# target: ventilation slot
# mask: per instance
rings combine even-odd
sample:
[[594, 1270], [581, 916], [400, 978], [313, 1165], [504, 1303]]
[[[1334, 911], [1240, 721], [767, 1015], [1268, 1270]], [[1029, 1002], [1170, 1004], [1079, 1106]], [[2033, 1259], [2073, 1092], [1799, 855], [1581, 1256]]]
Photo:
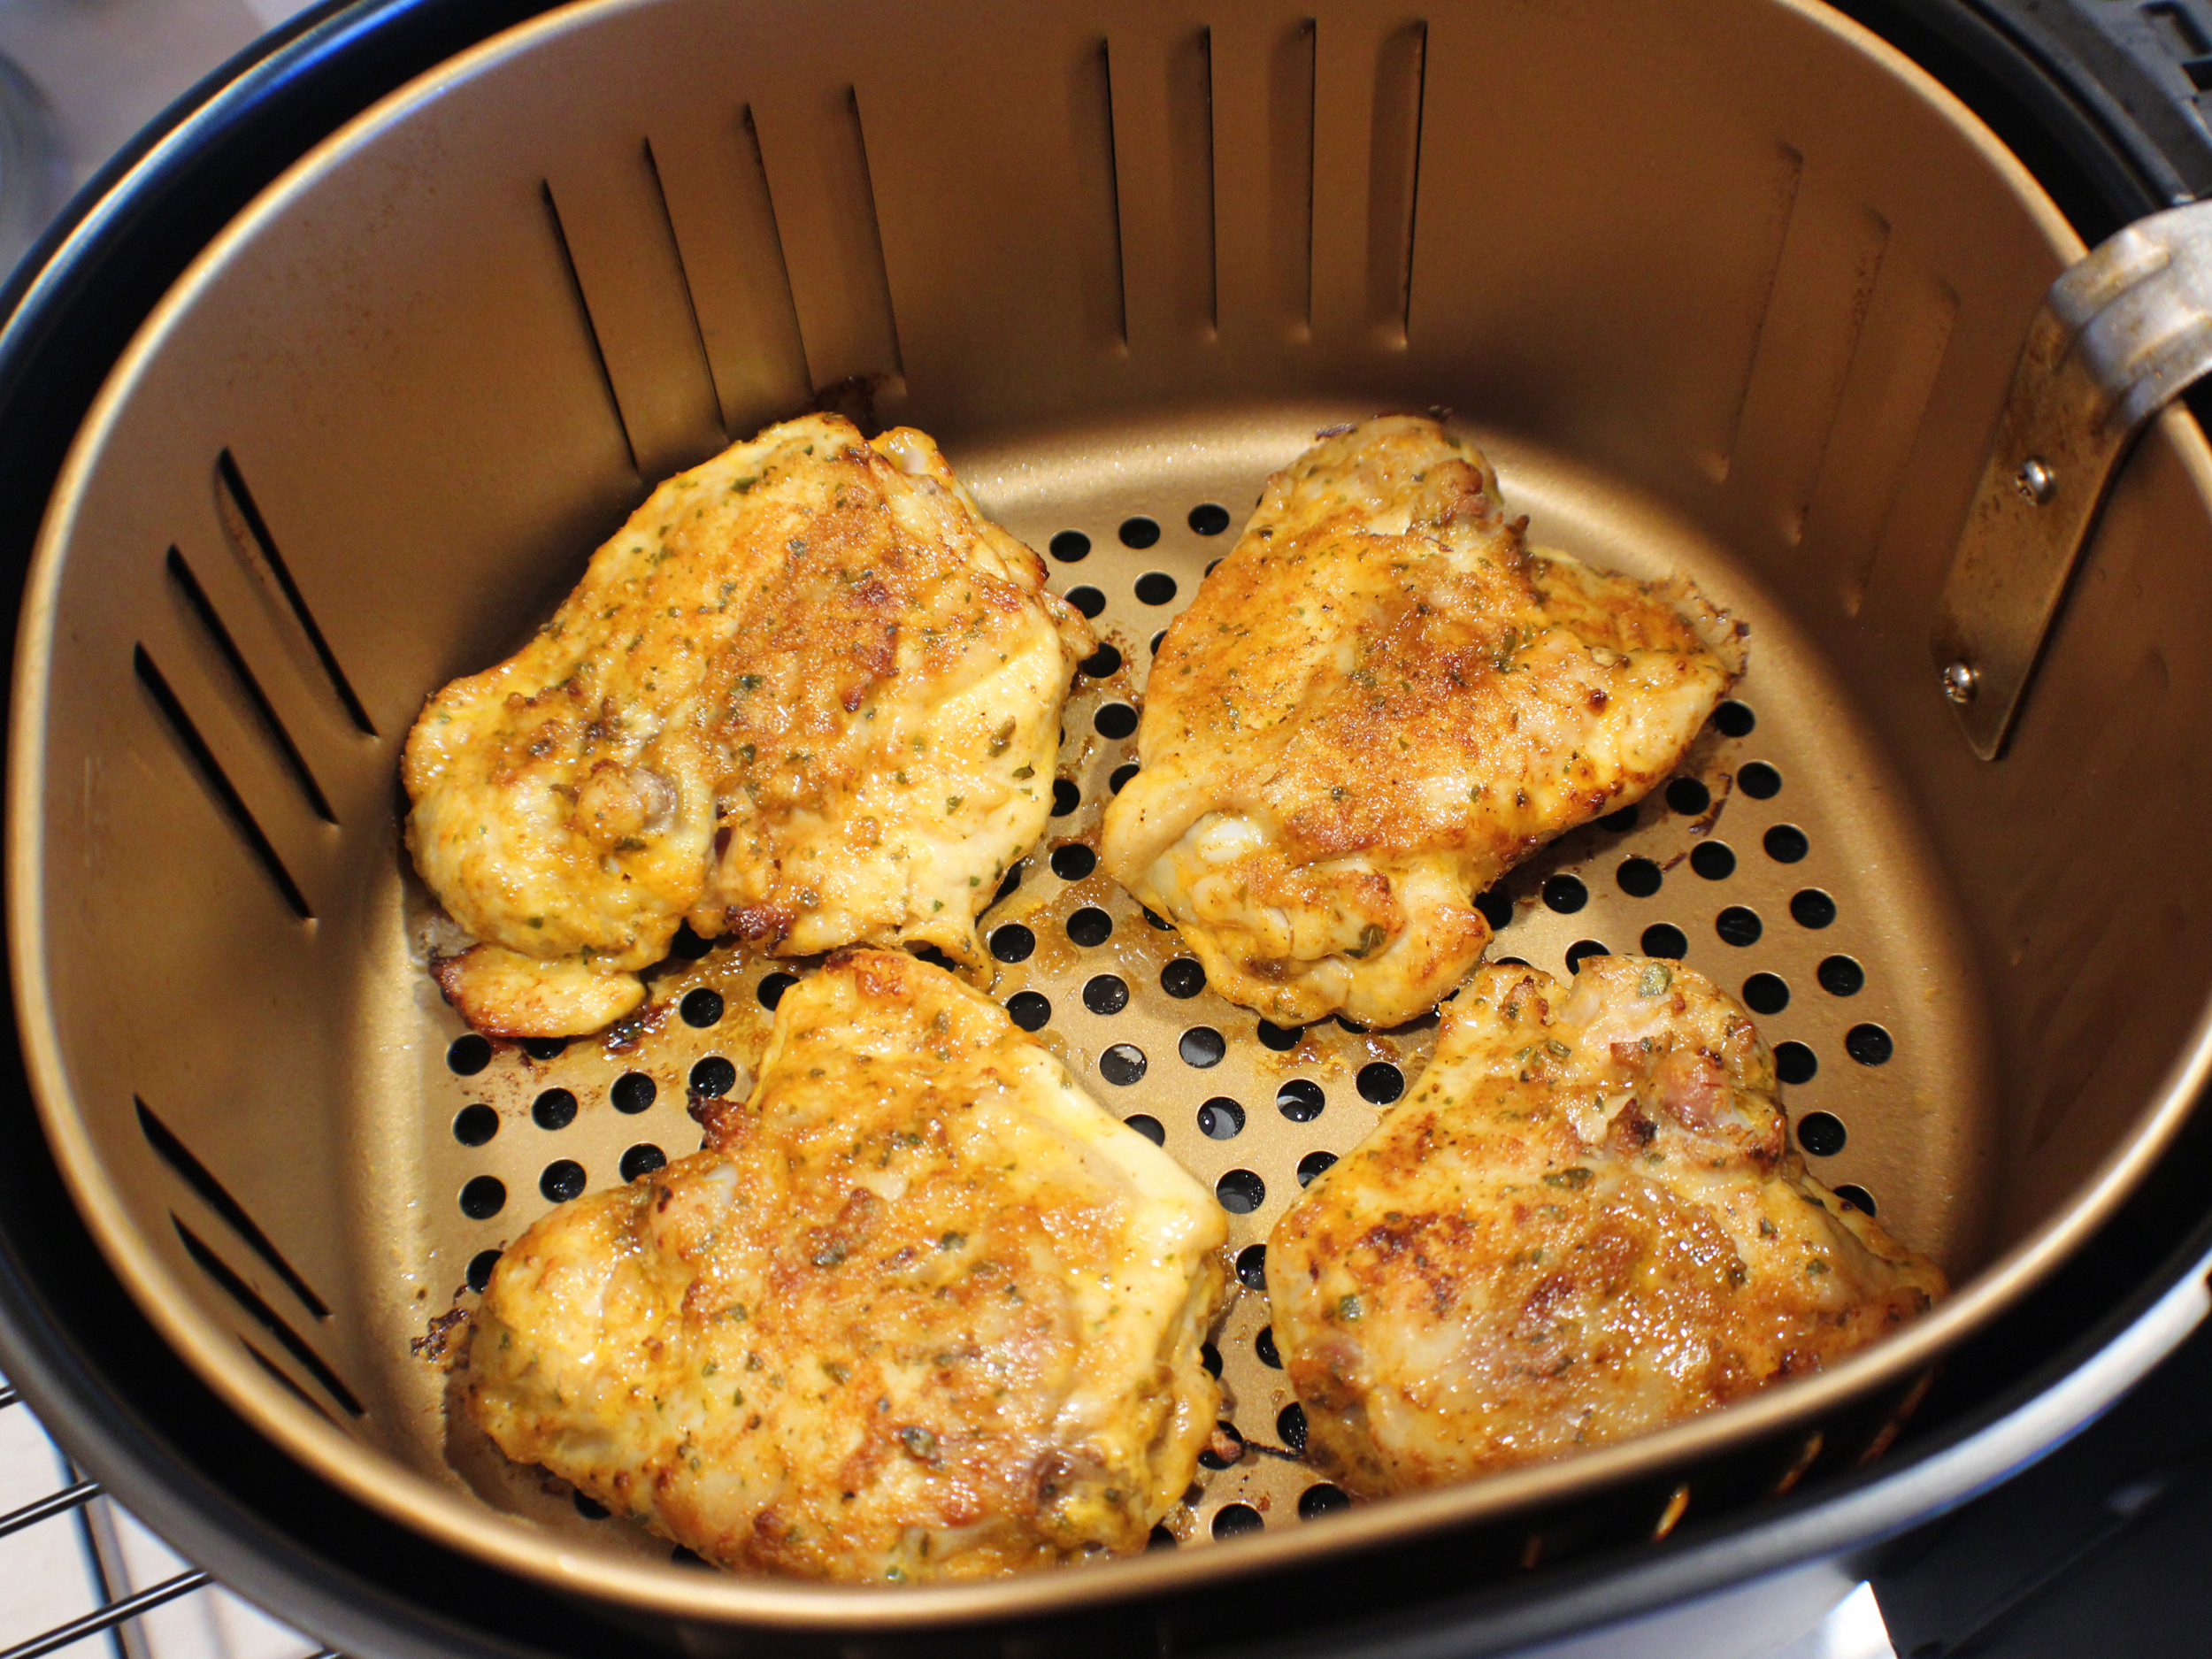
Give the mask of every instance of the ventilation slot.
[[[717, 405], [714, 419], [725, 434], [749, 434], [806, 405], [811, 389], [780, 230], [777, 222], [753, 111], [749, 104], [699, 138], [645, 146], [646, 189], [657, 194], [660, 218], [649, 225], [652, 236], [668, 238], [673, 250], [669, 288], [680, 280], [692, 327], [684, 331], [681, 319], [649, 318], [650, 335], [668, 349], [667, 334], [683, 334], [685, 349], [703, 353], [707, 370], [699, 389]], [[607, 250], [608, 278], [619, 285], [635, 281], [634, 234]], [[667, 375], [649, 364], [642, 370], [647, 395], [668, 398]], [[675, 310], [673, 297], [657, 293], [639, 303], [643, 314]], [[610, 342], [603, 342], [617, 375], [623, 369]]]
[[1781, 527], [1786, 539], [1793, 543], [1801, 541], [1811, 501], [1823, 467], [1834, 443], [1837, 424], [1858, 361], [1866, 323], [1886, 257], [1890, 228], [1886, 221], [1870, 211], [1854, 216], [1855, 283], [1825, 367], [1831, 368], [1828, 411], [1801, 483], [1786, 499]]
[[556, 245], [607, 400], [609, 411], [620, 434], [632, 471], [642, 476], [638, 462], [636, 448], [622, 411], [603, 343], [593, 319], [562, 219], [549, 182], [541, 183], [541, 193]]
[[233, 1231], [280, 1277], [309, 1311], [319, 1320], [328, 1319], [331, 1310], [276, 1248], [253, 1219], [216, 1178], [139, 1097], [134, 1096], [139, 1125], [150, 1146]]
[[1891, 260], [1875, 293], [1806, 516], [1806, 541], [1833, 552], [1823, 564], [1838, 572], [1838, 595], [1847, 615], [1858, 615], [1933, 397], [1958, 310], [1957, 295], [1930, 273], [1906, 270], [1902, 260]]
[[1787, 145], [1778, 146], [1778, 179], [1773, 216], [1772, 251], [1756, 305], [1756, 316], [1730, 416], [1725, 445], [1718, 454], [1699, 457], [1704, 470], [1716, 484], [1727, 481], [1743, 429], [1744, 414], [1758, 364], [1764, 349], [1778, 283], [1794, 223], [1803, 169], [1802, 155]]
[[675, 258], [676, 273], [684, 300], [685, 311], [700, 360], [707, 374], [718, 422], [724, 406], [700, 319], [691, 274], [686, 264], [675, 228], [660, 167], [649, 140], [643, 142], [643, 158], [656, 211]]
[[1112, 76], [1109, 45], [1103, 40], [1077, 64], [1071, 89], [1077, 157], [1091, 158], [1079, 180], [1090, 199], [1082, 222], [1091, 229], [1080, 263], [1088, 334], [1100, 344], [1126, 349], [1127, 326], [1121, 204], [1113, 115]]
[[235, 1304], [266, 1330], [349, 1416], [365, 1416], [365, 1409], [342, 1379], [257, 1292], [173, 1213], [172, 1221], [188, 1256]]
[[872, 166], [857, 92], [849, 85], [833, 93], [764, 99], [755, 105], [760, 143], [810, 383], [826, 403], [863, 406], [880, 392], [892, 402], [903, 396], [903, 357], [895, 318]]
[[1802, 539], [1813, 495], [1838, 422], [1887, 254], [1890, 229], [1886, 220], [1816, 168], [1796, 194], [1755, 357], [1731, 461], [1730, 481], [1768, 527], [1791, 546]]
[[373, 738], [379, 734], [293, 577], [232, 453], [227, 448], [219, 455], [217, 465], [219, 511], [241, 549], [258, 555], [260, 562], [279, 588], [322, 666], [333, 689], [359, 732]]
[[1218, 325], [1212, 32], [1202, 28], [1171, 50], [1168, 63], [1167, 111], [1171, 183], [1172, 194], [1175, 303], [1177, 316], [1201, 323], [1210, 332]]
[[339, 821], [305, 759], [188, 565], [173, 546], [167, 554], [166, 569], [194, 614], [256, 709], [265, 729], [312, 810], [326, 822], [334, 825]]
[[872, 279], [870, 299], [879, 312], [881, 330], [887, 338], [892, 371], [903, 377], [904, 366], [883, 245], [879, 214], [856, 89], [848, 88], [846, 100], [863, 211], [858, 215], [861, 247], [855, 251], [863, 257], [864, 273]]
[[[710, 265], [695, 274], [676, 233], [675, 189], [687, 179], [680, 162], [664, 172], [654, 148], [641, 134], [632, 142], [579, 157], [541, 179], [540, 196], [563, 257], [633, 465], [644, 480], [659, 479], [697, 464], [726, 443], [719, 384], [706, 346], [697, 301], [699, 285], [727, 275]], [[690, 183], [704, 170], [716, 186], [728, 183], [695, 160]], [[718, 199], [714, 211], [726, 214], [731, 204]], [[669, 145], [672, 157], [685, 146]]]
[[[806, 372], [803, 342], [780, 226], [776, 216], [755, 114], [749, 104], [742, 108], [741, 123], [749, 169], [743, 175], [749, 196], [749, 205], [756, 205], [764, 242], [773, 264], [757, 279], [757, 286], [763, 290], [755, 303], [761, 313], [772, 313], [787, 333], [795, 357], [792, 369], [803, 384]], [[748, 358], [761, 355], [749, 330], [743, 336]]]
[[155, 703], [185, 755], [289, 906], [302, 920], [313, 920], [313, 912], [306, 898], [143, 645], [134, 648], [136, 675]]
[[303, 1404], [335, 1427], [337, 1423], [324, 1406], [305, 1390], [287, 1372], [253, 1344], [240, 1338], [241, 1345], [267, 1375]]
[[1308, 19], [1279, 35], [1270, 55], [1267, 97], [1268, 146], [1267, 250], [1271, 301], [1279, 315], [1294, 319], [1302, 339], [1310, 332], [1312, 312], [1313, 215], [1317, 24]]
[[1412, 270], [1425, 82], [1426, 25], [1416, 22], [1386, 35], [1378, 51], [1370, 179], [1367, 265], [1369, 319], [1392, 346], [1405, 346], [1410, 318]]

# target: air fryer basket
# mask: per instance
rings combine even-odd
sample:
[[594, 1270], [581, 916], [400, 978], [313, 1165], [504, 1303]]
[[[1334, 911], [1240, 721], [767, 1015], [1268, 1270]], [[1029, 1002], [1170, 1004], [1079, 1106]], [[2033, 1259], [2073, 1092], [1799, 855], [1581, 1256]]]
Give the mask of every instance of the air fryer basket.
[[[2185, 641], [2206, 607], [2208, 457], [2193, 423], [2164, 417], [2121, 480], [2003, 760], [1978, 761], [1955, 731], [1925, 652], [1930, 620], [2032, 311], [2080, 244], [2019, 165], [1959, 104], [1870, 35], [1810, 7], [1746, 0], [1658, 17], [1640, 7], [1236, 10], [739, 6], [667, 1], [565, 8], [451, 60], [312, 150], [208, 249], [145, 327], [85, 424], [49, 515], [19, 646], [11, 778], [11, 930], [22, 1033], [51, 1145], [92, 1231], [153, 1322], [212, 1387], [294, 1455], [349, 1494], [502, 1566], [634, 1608], [820, 1628], [1060, 1610], [1486, 1521], [1502, 1568], [1592, 1537], [1650, 1536], [1876, 1450], [1933, 1359], [2061, 1263], [2156, 1157], [2201, 1071], [2208, 965], [2186, 949], [2207, 879], [2187, 856], [2203, 791], [2190, 740], [2210, 691]], [[694, 1143], [681, 1103], [695, 1064], [758, 1041], [766, 964], [719, 950], [671, 969], [656, 996], [716, 987], [725, 1012], [701, 1028], [676, 1014], [640, 1049], [481, 1053], [409, 956], [419, 899], [396, 842], [396, 749], [423, 695], [526, 630], [645, 487], [825, 389], [936, 434], [987, 508], [1094, 595], [1122, 666], [1079, 683], [1062, 762], [1072, 803], [989, 918], [1003, 995], [1047, 996], [1046, 1041], [1225, 1194], [1238, 1249], [1257, 1242], [1317, 1156], [1346, 1150], [1425, 1048], [1425, 1032], [1282, 1033], [1162, 979], [1174, 947], [1077, 854], [1120, 766], [1150, 641], [1227, 541], [1202, 532], [1325, 423], [1391, 406], [1452, 406], [1542, 541], [1638, 573], [1686, 572], [1751, 631], [1740, 703], [1632, 822], [1578, 832], [1508, 880], [1499, 950], [1560, 972], [1577, 946], [1668, 947], [1747, 996], [1788, 1056], [1789, 1103], [1824, 1179], [1861, 1187], [1899, 1235], [1944, 1260], [1962, 1290], [1920, 1328], [1825, 1375], [1641, 1442], [1479, 1485], [1339, 1515], [1279, 1448], [1285, 1393], [1249, 1292], [1219, 1338], [1234, 1422], [1254, 1448], [1173, 1524], [1181, 1541], [1265, 1534], [1088, 1571], [892, 1597], [702, 1576], [501, 1461], [445, 1405], [446, 1375], [413, 1349], [550, 1196]], [[453, 1124], [466, 1103], [495, 1108], [497, 1134], [469, 1147]], [[1632, 856], [1661, 871], [1656, 895], [1618, 875]]]

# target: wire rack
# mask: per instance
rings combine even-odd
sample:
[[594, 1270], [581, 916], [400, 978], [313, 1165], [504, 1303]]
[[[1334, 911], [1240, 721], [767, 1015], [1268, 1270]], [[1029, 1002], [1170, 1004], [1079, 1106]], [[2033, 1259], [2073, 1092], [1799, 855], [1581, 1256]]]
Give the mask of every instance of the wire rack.
[[0, 1379], [0, 1659], [37, 1659], [64, 1652], [77, 1659], [340, 1659], [334, 1652], [273, 1620], [181, 1558], [74, 1468], [12, 1387]]

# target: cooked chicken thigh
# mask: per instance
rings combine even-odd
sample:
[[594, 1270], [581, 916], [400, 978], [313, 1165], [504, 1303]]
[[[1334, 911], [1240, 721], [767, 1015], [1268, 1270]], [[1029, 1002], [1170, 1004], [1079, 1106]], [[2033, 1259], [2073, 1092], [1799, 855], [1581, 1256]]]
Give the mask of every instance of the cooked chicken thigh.
[[478, 946], [437, 964], [447, 995], [479, 1029], [508, 1036], [575, 1034], [605, 1025], [643, 999], [636, 972], [662, 958], [682, 920], [706, 937], [737, 933], [776, 955], [806, 955], [854, 943], [932, 943], [963, 963], [982, 961], [972, 920], [1048, 821], [1062, 706], [1075, 666], [1094, 645], [1084, 620], [1045, 589], [1042, 561], [979, 513], [928, 437], [901, 428], [868, 442], [845, 419], [818, 415], [780, 425], [663, 484], [592, 560], [583, 580], [528, 645], [498, 667], [454, 682], [430, 700], [405, 746], [409, 844], [428, 887]]
[[1697, 972], [1653, 958], [1588, 959], [1571, 985], [1529, 968], [1485, 967], [1447, 1007], [1431, 1067], [1361, 1145], [1315, 1181], [1275, 1225], [1265, 1257], [1275, 1337], [1309, 1422], [1308, 1455], [1333, 1481], [1366, 1496], [1423, 1487], [1640, 1434], [1824, 1365], [1912, 1320], [1947, 1289], [1941, 1271], [1811, 1179], [1788, 1142], [1770, 1055], [1740, 1009]]
[[1187, 1486], [1216, 1420], [1220, 1395], [1201, 1349], [1224, 1292], [1225, 1220], [1210, 1194], [1150, 1142], [1103, 1111], [995, 1005], [943, 971], [896, 952], [850, 951], [785, 993], [752, 1097], [706, 1105], [707, 1149], [629, 1185], [563, 1204], [505, 1253], [487, 1287], [471, 1346], [468, 1408], [510, 1457], [550, 1468], [599, 1501], [727, 1567], [832, 1578], [897, 1581], [989, 1575], [1103, 1551], [1136, 1551]]
[[1282, 1024], [1307, 1023], [1335, 1011], [1382, 1026], [1415, 1018], [1459, 984], [1490, 938], [1473, 898], [1540, 842], [1642, 795], [1664, 779], [1738, 671], [1655, 588], [1524, 546], [1523, 521], [1503, 518], [1494, 477], [1481, 456], [1432, 419], [1392, 415], [1331, 434], [1271, 480], [1243, 536], [1171, 628], [1150, 672], [1138, 737], [1142, 770], [1105, 809], [1101, 856], [1114, 877], [1145, 905], [1174, 922], [1221, 994]]

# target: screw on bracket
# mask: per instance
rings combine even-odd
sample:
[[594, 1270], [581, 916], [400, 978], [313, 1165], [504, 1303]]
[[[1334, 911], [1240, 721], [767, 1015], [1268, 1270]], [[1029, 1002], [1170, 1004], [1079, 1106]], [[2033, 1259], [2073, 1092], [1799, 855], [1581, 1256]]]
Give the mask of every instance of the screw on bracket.
[[2038, 506], [2047, 503], [2054, 496], [2057, 482], [2055, 472], [2041, 457], [2030, 457], [2023, 465], [2015, 480], [2022, 494]]
[[1979, 674], [1973, 665], [1962, 660], [1955, 660], [1944, 666], [1941, 677], [1945, 695], [1954, 703], [1962, 705], [1972, 703], [1978, 687]]

